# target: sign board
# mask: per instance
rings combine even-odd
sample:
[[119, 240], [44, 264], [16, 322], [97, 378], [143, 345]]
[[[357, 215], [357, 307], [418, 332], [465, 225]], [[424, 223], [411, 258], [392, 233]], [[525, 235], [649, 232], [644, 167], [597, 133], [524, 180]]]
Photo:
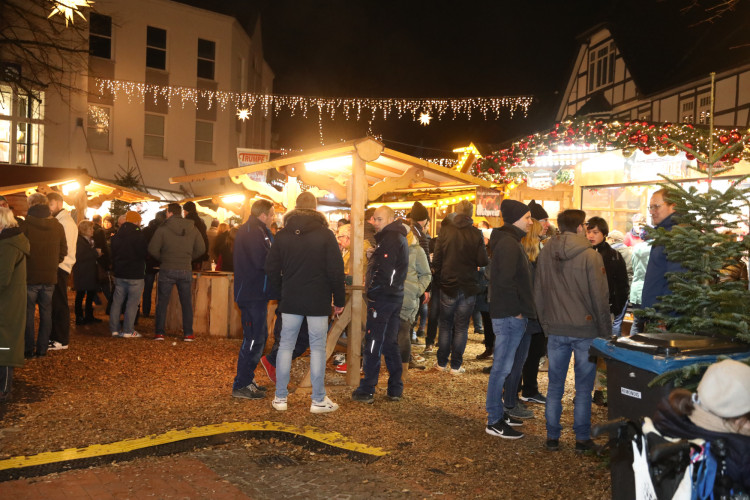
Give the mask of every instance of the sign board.
[[[242, 167], [267, 162], [270, 160], [270, 151], [268, 150], [251, 149], [243, 148], [237, 148], [238, 167]], [[267, 172], [265, 169], [264, 171], [247, 174], [250, 179], [259, 182], [266, 182]]]
[[476, 190], [476, 216], [489, 217], [498, 217], [501, 215], [500, 210], [500, 205], [503, 198], [501, 192], [490, 188], [478, 187]]

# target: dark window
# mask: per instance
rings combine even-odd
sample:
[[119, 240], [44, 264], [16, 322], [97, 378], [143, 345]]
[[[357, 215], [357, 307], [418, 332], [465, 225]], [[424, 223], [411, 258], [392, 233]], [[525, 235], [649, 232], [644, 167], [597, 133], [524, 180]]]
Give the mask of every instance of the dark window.
[[152, 68], [166, 70], [166, 61], [167, 35], [166, 30], [149, 26], [147, 28], [146, 66]]
[[198, 50], [197, 73], [197, 77], [206, 79], [213, 80], [215, 75], [215, 42], [201, 39], [198, 39]]
[[112, 25], [112, 18], [109, 16], [98, 14], [91, 12], [89, 24], [89, 54], [98, 57], [107, 59], [111, 59]]

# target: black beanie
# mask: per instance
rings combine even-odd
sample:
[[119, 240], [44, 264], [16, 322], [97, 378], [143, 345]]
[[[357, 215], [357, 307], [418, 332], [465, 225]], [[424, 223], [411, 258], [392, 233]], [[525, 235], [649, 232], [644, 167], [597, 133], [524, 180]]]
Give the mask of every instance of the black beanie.
[[429, 215], [427, 210], [420, 202], [416, 201], [413, 205], [409, 218], [414, 221], [422, 221], [429, 218]]
[[529, 207], [524, 203], [510, 199], [504, 199], [502, 202], [500, 208], [504, 224], [512, 224], [519, 220], [523, 216], [530, 211]]
[[529, 210], [530, 208], [532, 218], [538, 221], [550, 218], [548, 214], [542, 205], [538, 204], [535, 200], [530, 200], [532, 201], [528, 204]]

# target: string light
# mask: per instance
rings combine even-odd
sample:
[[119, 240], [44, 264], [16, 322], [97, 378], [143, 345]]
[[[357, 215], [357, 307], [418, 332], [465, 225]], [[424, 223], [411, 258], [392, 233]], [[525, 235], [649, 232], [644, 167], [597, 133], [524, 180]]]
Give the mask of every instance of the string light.
[[363, 114], [367, 114], [369, 119], [379, 116], [385, 119], [393, 115], [400, 119], [409, 115], [416, 121], [421, 113], [425, 113], [440, 120], [447, 115], [453, 120], [460, 114], [471, 120], [473, 110], [478, 110], [485, 120], [491, 118], [498, 119], [504, 109], [512, 119], [519, 110], [525, 117], [532, 102], [532, 96], [498, 97], [438, 98], [351, 98], [245, 93], [217, 90], [200, 89], [188, 87], [151, 84], [120, 80], [96, 78], [97, 88], [101, 95], [110, 94], [115, 98], [124, 95], [129, 103], [144, 102], [148, 97], [156, 104], [164, 100], [169, 107], [178, 102], [182, 109], [188, 104], [198, 107], [199, 101], [206, 102], [209, 110], [215, 105], [224, 110], [231, 106], [238, 110], [246, 109], [251, 117], [257, 107], [265, 117], [287, 109], [293, 116], [300, 114], [305, 118], [311, 109], [317, 110], [319, 115], [326, 114], [333, 120], [339, 112], [347, 119], [363, 119]]
[[62, 15], [65, 19], [66, 28], [70, 24], [74, 24], [74, 14], [78, 15], [85, 21], [87, 20], [79, 9], [81, 7], [86, 7], [90, 8], [93, 1], [87, 0], [50, 0], [53, 6], [48, 18], [50, 18], [57, 14]]
[[105, 108], [98, 106], [89, 106], [88, 111], [89, 116], [94, 125], [95, 129], [99, 132], [103, 132], [109, 129], [109, 111]]

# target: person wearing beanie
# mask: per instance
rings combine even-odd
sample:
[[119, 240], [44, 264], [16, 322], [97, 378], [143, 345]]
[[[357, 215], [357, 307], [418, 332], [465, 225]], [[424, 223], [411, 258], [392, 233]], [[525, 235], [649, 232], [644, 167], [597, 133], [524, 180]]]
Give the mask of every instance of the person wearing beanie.
[[57, 270], [58, 276], [52, 298], [52, 325], [48, 350], [63, 350], [68, 348], [70, 324], [70, 309], [68, 299], [68, 285], [69, 277], [76, 260], [76, 252], [78, 236], [78, 228], [69, 211], [64, 208], [62, 194], [53, 191], [47, 194], [51, 213], [60, 223], [64, 228], [67, 246], [67, 254], [65, 258], [59, 265]]
[[517, 352], [524, 338], [529, 320], [537, 318], [533, 297], [531, 265], [520, 241], [532, 226], [532, 217], [528, 206], [516, 200], [504, 199], [500, 207], [504, 225], [491, 233], [489, 246], [492, 257], [489, 289], [492, 329], [496, 337], [493, 348], [493, 362], [488, 383], [486, 404], [487, 418], [486, 434], [507, 439], [519, 439], [525, 435], [515, 428], [523, 423], [517, 417], [528, 418], [533, 417], [533, 413], [529, 410], [506, 406], [504, 400], [510, 396], [503, 394], [503, 388], [512, 369]]
[[317, 204], [315, 197], [309, 191], [298, 195], [295, 208], [284, 215], [284, 227], [276, 235], [267, 256], [265, 267], [272, 293], [280, 297], [279, 308], [282, 314], [281, 338], [276, 363], [276, 389], [272, 407], [280, 412], [288, 409], [287, 401], [292, 355], [303, 319], [307, 318], [310, 348], [310, 373], [312, 389], [310, 413], [325, 413], [337, 410], [339, 406], [326, 395], [324, 375], [326, 360], [325, 351], [329, 317], [332, 301], [336, 315], [342, 312], [346, 302], [345, 289], [344, 264], [335, 235], [329, 228], [325, 216], [316, 210]]
[[[429, 222], [429, 214], [426, 208], [420, 202], [416, 201], [413, 205], [411, 211], [406, 217], [412, 221], [411, 231], [417, 239], [420, 246], [425, 252], [427, 259], [428, 265], [431, 265], [429, 248], [430, 246], [430, 236], [427, 232], [426, 226]], [[429, 312], [428, 305], [432, 294], [431, 281], [425, 292], [420, 298], [420, 305], [418, 315], [420, 319], [418, 328], [416, 334], [412, 332], [411, 337], [412, 343], [418, 343], [417, 337], [423, 337], [425, 334], [425, 329]]]
[[200, 235], [203, 240], [206, 251], [191, 263], [193, 271], [200, 271], [202, 268], [204, 263], [208, 263], [209, 259], [208, 251], [209, 247], [209, 243], [207, 233], [207, 228], [205, 223], [197, 213], [197, 209], [195, 203], [190, 200], [183, 205], [183, 215], [184, 219], [191, 220], [194, 224]]
[[542, 235], [546, 236], [550, 226], [549, 220], [549, 216], [543, 206], [538, 203], [533, 199], [528, 205], [530, 210], [532, 218], [538, 221], [542, 224], [543, 230]]
[[[142, 336], [134, 328], [136, 317], [144, 288], [147, 248], [148, 244], [144, 235], [140, 228], [141, 216], [138, 212], [128, 211], [125, 215], [125, 221], [110, 240], [114, 288], [109, 317], [109, 326], [111, 335], [123, 338], [134, 338]], [[124, 307], [124, 317], [121, 324], [120, 317]]]

